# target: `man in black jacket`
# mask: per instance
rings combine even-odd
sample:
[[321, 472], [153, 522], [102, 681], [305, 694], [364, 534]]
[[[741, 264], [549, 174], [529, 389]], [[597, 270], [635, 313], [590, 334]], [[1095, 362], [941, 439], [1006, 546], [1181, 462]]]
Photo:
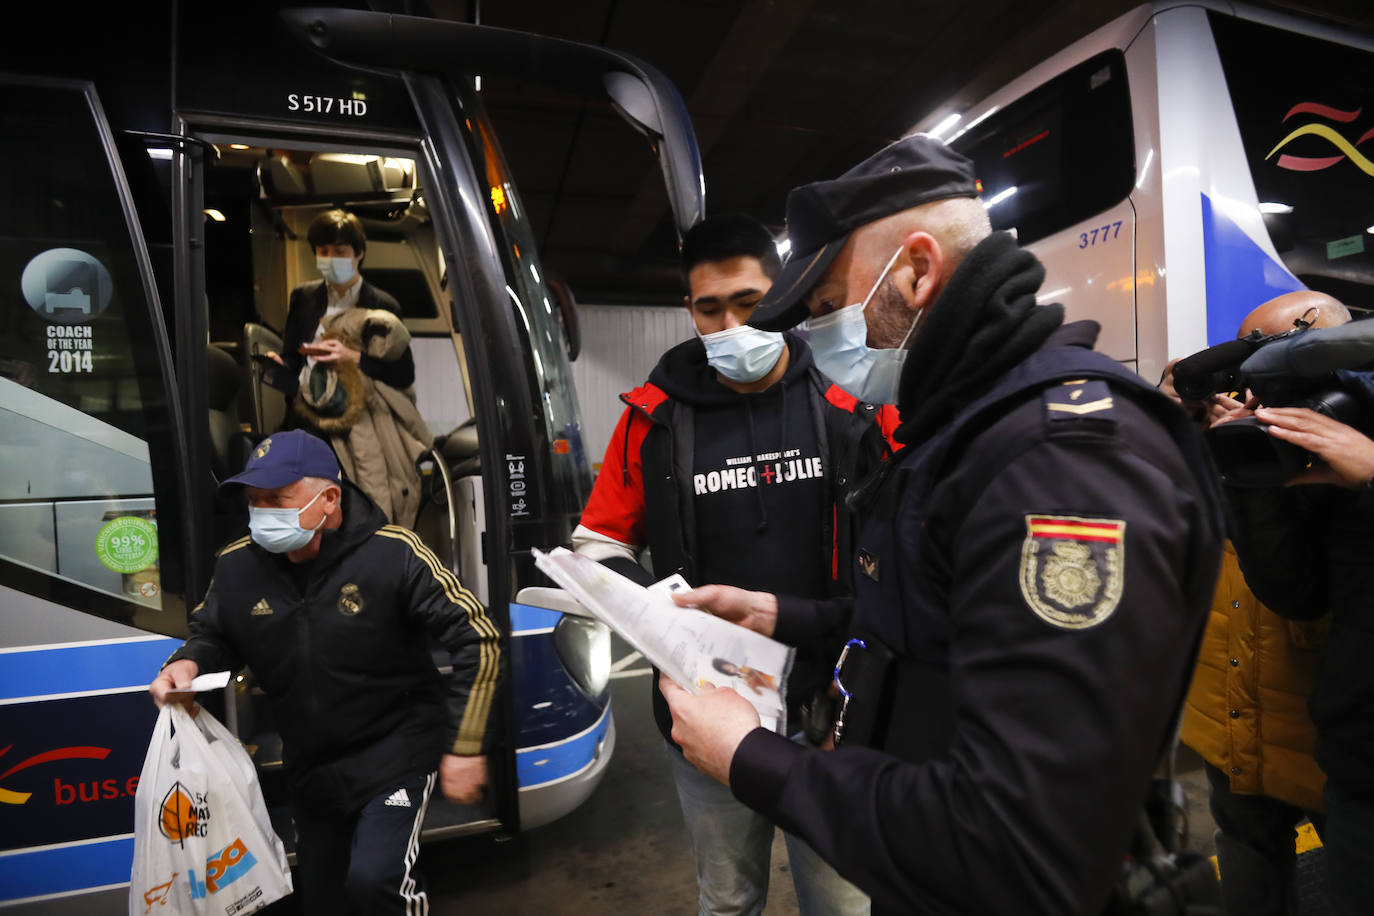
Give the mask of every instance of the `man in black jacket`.
[[1232, 537], [1246, 582], [1261, 601], [1280, 616], [1306, 621], [1331, 614], [1330, 630], [1320, 656], [1309, 706], [1317, 732], [1316, 760], [1328, 777], [1322, 793], [1326, 815], [1322, 830], [1335, 916], [1354, 916], [1374, 909], [1374, 663], [1374, 485], [1374, 373], [1341, 371], [1342, 386], [1359, 401], [1363, 414], [1354, 426], [1304, 407], [1267, 408], [1252, 398], [1245, 406], [1235, 405], [1218, 423], [1250, 415], [1266, 425], [1268, 433], [1315, 456], [1312, 466], [1281, 486], [1250, 488], [1227, 486], [1226, 493], [1235, 521]]
[[926, 136], [893, 143], [839, 178], [797, 188], [788, 198], [788, 227], [794, 253], [750, 323], [785, 328], [810, 315], [817, 364], [852, 393], [900, 405], [902, 452], [883, 467], [858, 544], [853, 638], [837, 679], [847, 696], [831, 753], [802, 748], [758, 728], [754, 709], [731, 691], [712, 690], [695, 697], [665, 682], [677, 739], [688, 759], [730, 787], [737, 798], [804, 839], [874, 900], [874, 911], [939, 914], [1093, 914], [1101, 911], [1119, 874], [1156, 765], [1182, 700], [1216, 580], [1222, 532], [1219, 495], [1196, 434], [1177, 407], [1129, 371], [1090, 350], [1098, 328], [1089, 322], [1062, 325], [1062, 307], [1034, 301], [1045, 270], [1006, 233], [991, 233], [970, 161]]
[[[744, 324], [780, 266], [773, 238], [761, 224], [746, 216], [718, 216], [696, 225], [683, 240], [683, 262], [689, 293], [685, 302], [698, 336], [665, 352], [645, 386], [621, 396], [628, 406], [614, 431], [598, 479], [573, 537], [574, 548], [643, 583], [680, 572], [689, 583], [723, 583], [738, 612], [769, 617], [769, 635], [799, 648], [787, 689], [791, 735], [802, 730], [802, 707], [822, 718], [829, 706], [826, 686], [847, 625], [853, 588], [843, 558], [851, 551], [852, 522], [842, 497], [855, 479], [877, 464], [884, 448], [875, 410], [830, 385], [813, 367], [809, 349], [798, 336], [756, 331]], [[674, 746], [667, 751], [697, 864], [701, 914], [756, 914], [765, 904], [773, 826], [688, 765]], [[867, 900], [792, 836], [786, 838], [802, 914], [868, 912]], [[655, 689], [654, 714], [666, 739], [671, 727], [666, 706]], [[649, 547], [655, 574], [644, 572], [636, 557]]]
[[[487, 725], [500, 667], [498, 630], [480, 604], [410, 531], [387, 523], [379, 508], [342, 476], [329, 445], [300, 430], [276, 434], [258, 445], [243, 472], [223, 484], [245, 488], [250, 506], [250, 536], [232, 542], [219, 553], [211, 586], [189, 620], [191, 635], [149, 687], [158, 703], [191, 699], [184, 691], [198, 673], [249, 666], [271, 702], [282, 740], [296, 827], [300, 888], [308, 913], [408, 913], [427, 905], [422, 881], [414, 866], [419, 830], [437, 773], [444, 796], [463, 804], [476, 801], [486, 780]], [[449, 652], [453, 669], [446, 686], [434, 666], [426, 636]]]

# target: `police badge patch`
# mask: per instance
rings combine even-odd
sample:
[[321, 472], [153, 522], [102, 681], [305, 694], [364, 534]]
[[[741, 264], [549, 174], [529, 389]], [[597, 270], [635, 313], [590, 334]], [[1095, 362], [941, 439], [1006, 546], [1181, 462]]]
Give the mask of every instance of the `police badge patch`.
[[1124, 520], [1092, 519], [1063, 516], [1027, 515], [1026, 520], [1027, 533], [1022, 550], [1020, 572], [1020, 589], [1029, 607], [1048, 624], [1067, 629], [1080, 629], [1095, 626], [1111, 615], [1119, 604], [1124, 584]]
[[341, 588], [338, 599], [338, 610], [342, 615], [352, 617], [360, 613], [363, 607], [363, 602], [359, 588], [356, 584], [348, 583]]

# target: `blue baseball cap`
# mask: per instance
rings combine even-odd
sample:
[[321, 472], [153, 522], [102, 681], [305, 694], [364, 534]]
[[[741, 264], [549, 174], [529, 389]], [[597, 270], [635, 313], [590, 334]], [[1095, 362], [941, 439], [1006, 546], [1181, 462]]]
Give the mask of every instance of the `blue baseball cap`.
[[264, 489], [277, 489], [307, 477], [337, 481], [341, 480], [341, 471], [336, 457], [331, 447], [322, 439], [301, 430], [288, 430], [262, 440], [254, 449], [243, 471], [222, 483], [221, 487], [244, 485]]

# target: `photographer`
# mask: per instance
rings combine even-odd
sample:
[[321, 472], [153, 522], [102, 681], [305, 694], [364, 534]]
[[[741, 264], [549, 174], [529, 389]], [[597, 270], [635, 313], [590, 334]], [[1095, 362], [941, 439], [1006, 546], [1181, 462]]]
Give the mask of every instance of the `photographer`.
[[[1217, 828], [1215, 841], [1226, 912], [1235, 916], [1283, 916], [1298, 913], [1295, 827], [1308, 816], [1322, 831], [1324, 775], [1313, 757], [1316, 735], [1307, 706], [1328, 621], [1285, 621], [1259, 602], [1243, 580], [1233, 545], [1226, 544], [1223, 566], [1182, 719], [1180, 740], [1202, 756], [1210, 789], [1209, 807]], [[1327, 328], [1350, 321], [1343, 305], [1316, 292], [1286, 294], [1255, 309], [1243, 322], [1237, 337], [1280, 335], [1297, 327]], [[1242, 406], [1229, 396], [1213, 394], [1207, 401], [1185, 404], [1204, 428]], [[1160, 387], [1175, 400], [1173, 362]]]
[[[1370, 423], [1369, 409], [1352, 425], [1303, 407], [1266, 407], [1261, 397], [1249, 393], [1244, 405], [1226, 398], [1211, 430], [1252, 415], [1269, 436], [1309, 452], [1309, 466], [1277, 485], [1237, 486], [1228, 478], [1227, 494], [1233, 513], [1232, 537], [1247, 584], [1261, 601], [1279, 615], [1295, 620], [1312, 620], [1331, 613], [1331, 633], [1322, 651], [1309, 706], [1317, 731], [1316, 760], [1328, 776], [1323, 795], [1327, 816], [1323, 836], [1337, 914], [1367, 913], [1374, 904], [1374, 658], [1374, 491], [1368, 486], [1374, 475], [1374, 443], [1359, 427]], [[1363, 382], [1359, 376], [1344, 371], [1336, 374], [1347, 389]], [[1322, 296], [1312, 307], [1334, 311], [1333, 300]], [[1219, 459], [1224, 478], [1228, 462]]]

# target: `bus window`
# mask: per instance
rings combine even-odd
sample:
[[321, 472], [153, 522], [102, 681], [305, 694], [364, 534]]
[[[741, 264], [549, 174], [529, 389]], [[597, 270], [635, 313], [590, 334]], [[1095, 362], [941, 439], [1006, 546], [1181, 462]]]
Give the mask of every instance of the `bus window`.
[[1021, 245], [1028, 244], [1096, 215], [1125, 199], [1131, 190], [1135, 172], [1130, 100], [1122, 52], [1113, 50], [1098, 55], [1065, 72], [950, 141], [952, 146], [975, 162], [994, 229], [1015, 229]]
[[166, 436], [167, 412], [145, 281], [94, 101], [80, 86], [0, 82], [0, 315], [0, 580], [3, 584], [83, 610], [164, 633], [184, 633], [184, 608], [179, 595], [168, 595], [166, 560], [179, 569], [174, 525], [159, 538], [159, 505], [148, 441]]
[[1374, 308], [1374, 235], [1369, 234], [1374, 222], [1374, 153], [1369, 142], [1374, 136], [1374, 56], [1367, 51], [1212, 12], [1210, 19], [1259, 204], [1274, 247], [1286, 265], [1307, 286], [1330, 293], [1354, 308]]

